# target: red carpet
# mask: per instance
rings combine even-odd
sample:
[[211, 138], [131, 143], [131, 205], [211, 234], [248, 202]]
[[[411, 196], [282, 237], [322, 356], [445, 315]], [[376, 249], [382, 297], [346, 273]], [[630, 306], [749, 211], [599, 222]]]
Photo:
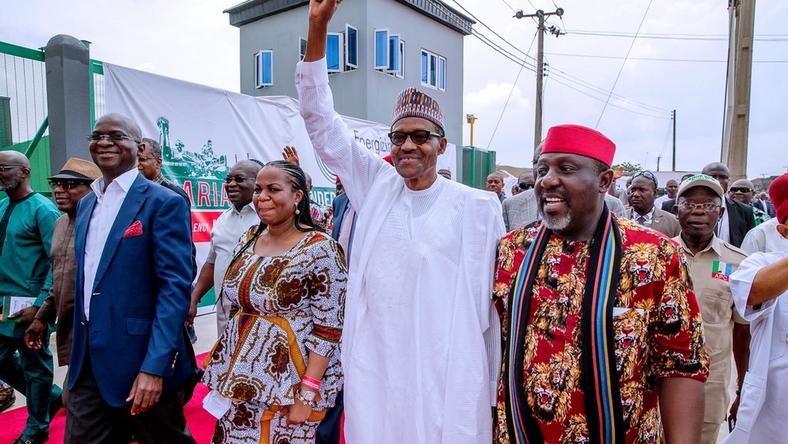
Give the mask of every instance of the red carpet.
[[[204, 385], [198, 384], [191, 400], [185, 407], [184, 411], [187, 421], [187, 426], [198, 443], [209, 443], [213, 434], [216, 420], [202, 408], [202, 401], [209, 391]], [[0, 444], [10, 443], [19, 436], [24, 428], [27, 417], [26, 407], [21, 407], [0, 414]], [[62, 443], [64, 438], [65, 424], [65, 410], [61, 409], [53, 419], [50, 425], [50, 436], [49, 443]], [[206, 354], [197, 355], [197, 361], [200, 366]]]

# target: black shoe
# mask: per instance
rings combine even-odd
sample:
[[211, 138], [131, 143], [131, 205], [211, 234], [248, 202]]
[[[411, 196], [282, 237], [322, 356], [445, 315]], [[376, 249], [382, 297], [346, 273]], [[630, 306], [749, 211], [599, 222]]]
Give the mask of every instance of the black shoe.
[[4, 411], [10, 407], [15, 403], [15, 393], [13, 388], [9, 387], [5, 387], [0, 390], [0, 412]]
[[12, 444], [44, 444], [48, 439], [48, 433], [40, 433], [32, 437], [23, 434], [18, 437]]

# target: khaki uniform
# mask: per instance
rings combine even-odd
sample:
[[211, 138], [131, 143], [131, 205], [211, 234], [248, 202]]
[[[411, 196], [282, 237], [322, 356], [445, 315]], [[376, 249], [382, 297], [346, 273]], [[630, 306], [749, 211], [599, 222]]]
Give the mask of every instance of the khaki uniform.
[[748, 324], [738, 314], [735, 309], [729, 282], [729, 276], [747, 256], [744, 251], [714, 236], [709, 245], [704, 250], [693, 255], [683, 242], [680, 235], [675, 240], [681, 245], [688, 261], [690, 278], [701, 310], [707, 351], [710, 356], [709, 376], [704, 386], [705, 398], [705, 413], [701, 444], [716, 444], [720, 426], [725, 419], [731, 402], [728, 388], [730, 384], [733, 350], [733, 323]]

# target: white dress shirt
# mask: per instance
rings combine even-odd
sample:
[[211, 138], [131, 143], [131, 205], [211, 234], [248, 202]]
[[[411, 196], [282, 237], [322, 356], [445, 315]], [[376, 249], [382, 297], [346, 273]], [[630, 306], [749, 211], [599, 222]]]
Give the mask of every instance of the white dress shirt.
[[731, 288], [737, 311], [745, 319], [750, 322], [751, 338], [749, 367], [744, 379], [736, 426], [731, 435], [723, 442], [728, 444], [735, 443], [786, 443], [786, 424], [788, 424], [788, 291], [756, 307], [747, 304], [752, 284], [756, 274], [764, 267], [788, 256], [788, 251], [771, 253], [756, 253], [747, 258], [731, 276]]
[[[220, 295], [225, 273], [233, 256], [233, 252], [239, 241], [240, 236], [244, 234], [250, 227], [259, 225], [260, 220], [252, 203], [249, 203], [239, 211], [233, 205], [222, 213], [215, 221], [212, 228], [210, 248], [205, 263], [214, 264], [214, 291], [217, 301]], [[223, 332], [226, 321], [226, 313], [222, 312], [221, 314], [217, 313], [217, 322], [219, 322], [219, 335]]]
[[730, 243], [730, 233], [729, 210], [727, 207], [727, 199], [723, 198], [722, 201], [722, 206], [725, 210], [723, 215], [718, 224], [717, 237], [726, 242]]
[[[655, 210], [656, 206], [652, 206], [652, 207], [647, 213], [642, 215], [637, 212], [634, 208], [631, 208], [630, 213], [630, 219], [636, 222], [645, 226], [650, 227], [652, 223]], [[641, 223], [639, 219], [641, 216], [645, 219]]]
[[135, 168], [119, 176], [105, 187], [104, 178], [100, 177], [91, 183], [91, 187], [96, 196], [96, 203], [87, 230], [84, 254], [84, 275], [83, 294], [85, 318], [89, 319], [90, 306], [97, 269], [102, 256], [108, 235], [129, 190], [139, 173], [139, 169]]
[[777, 218], [772, 218], [757, 226], [748, 232], [743, 241], [741, 247], [747, 254], [752, 254], [756, 252], [788, 252], [788, 239], [784, 238], [777, 230]]

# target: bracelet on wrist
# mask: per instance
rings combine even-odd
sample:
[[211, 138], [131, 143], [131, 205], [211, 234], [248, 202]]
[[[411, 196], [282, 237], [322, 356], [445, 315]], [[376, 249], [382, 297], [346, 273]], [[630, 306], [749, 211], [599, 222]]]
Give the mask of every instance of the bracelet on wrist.
[[315, 379], [305, 375], [302, 379], [301, 384], [305, 387], [312, 389], [316, 391], [319, 391], [321, 386], [321, 382]]

